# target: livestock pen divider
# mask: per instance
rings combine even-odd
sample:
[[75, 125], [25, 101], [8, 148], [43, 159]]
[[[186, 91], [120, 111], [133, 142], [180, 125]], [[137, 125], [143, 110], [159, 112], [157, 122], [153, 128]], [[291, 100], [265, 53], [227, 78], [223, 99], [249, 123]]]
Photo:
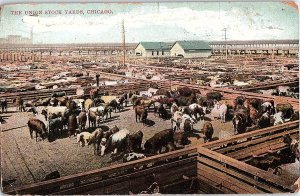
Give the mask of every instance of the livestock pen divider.
[[[260, 139], [275, 135], [282, 132], [286, 134], [289, 134], [283, 131], [288, 128], [293, 129], [298, 126], [299, 121], [292, 122], [270, 128], [263, 129], [248, 133], [238, 135], [231, 138], [190, 147], [126, 163], [111, 166], [103, 168], [47, 181], [24, 186], [4, 191], [9, 194], [43, 194], [47, 193], [58, 194], [122, 194], [137, 193], [148, 188], [154, 181], [158, 183], [161, 193], [179, 193], [175, 191], [181, 191], [181, 193], [270, 193], [293, 192], [295, 187], [291, 186], [281, 177], [247, 164], [220, 152], [224, 153], [226, 148], [233, 148], [232, 146], [222, 147], [222, 146], [236, 141], [236, 148], [241, 148], [246, 143], [249, 145], [247, 138], [251, 137]], [[252, 142], [259, 148], [260, 143], [253, 139]], [[217, 151], [211, 150], [217, 147]]]

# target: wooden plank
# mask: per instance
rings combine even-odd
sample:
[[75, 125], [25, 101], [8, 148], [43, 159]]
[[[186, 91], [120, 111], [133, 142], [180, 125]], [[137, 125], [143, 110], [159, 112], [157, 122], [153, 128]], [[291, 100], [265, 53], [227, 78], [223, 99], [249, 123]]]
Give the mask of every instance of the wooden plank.
[[210, 194], [227, 194], [234, 193], [227, 190], [222, 190], [216, 186], [219, 184], [215, 182], [210, 180], [210, 179], [203, 177], [205, 176], [197, 175], [198, 180], [199, 188], [202, 192]]
[[255, 193], [264, 193], [264, 192], [259, 190], [254, 187], [240, 181], [222, 172], [215, 170], [212, 168], [200, 163], [199, 162], [197, 167], [199, 176], [200, 175], [204, 174], [203, 175], [215, 181], [221, 185], [237, 193], [243, 194], [244, 193], [248, 194]]
[[175, 158], [180, 156], [187, 155], [191, 154], [192, 156], [197, 153], [197, 148], [195, 147], [190, 147], [188, 148], [179, 150], [166, 153], [165, 154], [157, 155], [143, 159], [121, 164], [117, 164], [112, 166], [94, 170], [78, 174], [67, 176], [57, 179], [50, 180], [46, 182], [40, 182], [33, 184], [17, 188], [17, 191], [21, 192], [19, 191], [25, 190], [29, 192], [37, 190], [40, 190], [44, 188], [54, 187], [60, 185], [68, 183], [72, 183], [76, 178], [79, 179], [88, 178], [96, 176], [99, 176], [108, 175], [114, 172], [119, 171], [117, 172], [123, 171], [128, 169], [161, 161], [168, 159]]
[[198, 157], [198, 161], [216, 169], [221, 170], [224, 172], [241, 180], [244, 181], [248, 182], [250, 184], [254, 185], [258, 187], [261, 187], [259, 188], [268, 191], [266, 192], [275, 193], [281, 193], [283, 192], [270, 186], [268, 186], [264, 184], [260, 183], [256, 181], [252, 178], [247, 177], [249, 176], [243, 175], [234, 170], [230, 169], [229, 169], [225, 167], [221, 164], [213, 161], [209, 159], [202, 157]]
[[284, 135], [295, 133], [300, 131], [297, 129], [292, 129], [294, 130], [285, 131], [281, 133], [276, 134], [263, 137], [259, 138], [252, 139], [251, 141], [247, 141], [245, 142], [239, 143], [235, 145], [230, 146], [216, 150], [216, 152], [224, 154], [225, 153], [228, 151], [235, 150], [239, 148], [246, 147], [250, 146], [248, 145], [253, 145], [259, 143], [265, 142], [272, 139], [279, 137], [282, 137]]
[[[228, 153], [225, 155], [236, 159], [242, 159], [250, 156], [255, 155], [261, 154], [266, 152], [269, 150], [273, 150], [277, 148], [276, 146], [276, 145], [280, 144], [280, 147], [277, 147], [280, 148], [286, 146], [287, 146], [284, 142], [283, 144], [282, 138], [277, 138], [279, 139], [276, 139], [262, 143], [258, 145], [250, 146], [244, 149], [237, 150], [233, 152], [229, 153]], [[295, 133], [290, 135], [292, 139], [299, 137], [299, 133]], [[260, 153], [255, 153], [258, 151], [260, 151]]]
[[206, 156], [229, 165], [233, 167], [237, 168], [245, 172], [253, 175], [258, 177], [282, 187], [290, 190], [290, 185], [282, 178], [273, 174], [271, 174], [265, 171], [252, 166], [234, 159], [213, 151], [207, 149], [202, 147], [198, 147], [198, 150], [199, 156]]
[[295, 128], [299, 127], [299, 120], [295, 121], [289, 122], [274, 126], [262, 129], [257, 130], [242, 134], [231, 136], [230, 138], [226, 138], [211, 142], [206, 143], [201, 146], [211, 149], [209, 148], [217, 147], [240, 140], [244, 139], [261, 135], [277, 131], [283, 129], [288, 129]]
[[[131, 179], [133, 179], [139, 181], [138, 179], [143, 178], [141, 179], [146, 179], [155, 174], [166, 172], [164, 175], [170, 177], [170, 175], [168, 175], [169, 170], [176, 173], [176, 169], [177, 170], [181, 168], [186, 172], [186, 170], [191, 170], [191, 166], [192, 167], [196, 168], [196, 163], [194, 158], [188, 158], [190, 159], [178, 161], [164, 165], [159, 166], [139, 171], [137, 171], [133, 173], [120, 176], [117, 176], [109, 179], [96, 182], [94, 182], [82, 185], [79, 187], [75, 187], [65, 190], [63, 190], [57, 193], [55, 193], [59, 195], [84, 193], [85, 191], [89, 191], [100, 187], [106, 187], [107, 185], [116, 183], [122, 181], [127, 181]], [[160, 184], [161, 183], [165, 184], [167, 182], [162, 180], [161, 180]], [[196, 176], [196, 170], [195, 173], [193, 176]], [[189, 168], [185, 168], [185, 164], [187, 167]]]

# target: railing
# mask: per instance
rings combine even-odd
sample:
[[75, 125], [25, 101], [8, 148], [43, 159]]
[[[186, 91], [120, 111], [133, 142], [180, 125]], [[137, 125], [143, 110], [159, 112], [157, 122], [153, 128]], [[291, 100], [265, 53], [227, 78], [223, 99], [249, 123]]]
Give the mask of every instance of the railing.
[[150, 157], [144, 159], [116, 165], [82, 173], [42, 182], [37, 183], [17, 188], [13, 190], [3, 190], [7, 194], [56, 194], [60, 195], [79, 194], [129, 194], [129, 192], [138, 193], [143, 190], [146, 190], [152, 182], [151, 178], [159, 184], [162, 190], [166, 189], [171, 184], [176, 185], [184, 182], [196, 177], [197, 173], [196, 172], [197, 148], [193, 147], [184, 149]]
[[249, 165], [245, 163], [239, 161], [216, 152], [210, 150], [203, 147], [198, 147], [198, 152], [197, 175], [199, 183], [203, 185], [199, 187], [202, 191], [210, 193], [249, 193], [247, 194], [256, 193], [272, 193], [291, 192], [292, 188], [283, 178]]
[[254, 155], [258, 156], [266, 153], [272, 151], [277, 151], [281, 149], [286, 147], [286, 143], [283, 143], [282, 137], [288, 134], [292, 137], [290, 138], [299, 140], [299, 120], [294, 121], [278, 125], [241, 134], [230, 137], [231, 138], [222, 139], [204, 144], [203, 147], [207, 148], [238, 160], [243, 160], [250, 157]]

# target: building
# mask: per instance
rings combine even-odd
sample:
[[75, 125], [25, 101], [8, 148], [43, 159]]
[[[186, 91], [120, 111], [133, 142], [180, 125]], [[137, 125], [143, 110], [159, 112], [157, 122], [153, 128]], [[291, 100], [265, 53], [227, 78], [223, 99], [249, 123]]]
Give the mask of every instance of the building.
[[8, 35], [7, 38], [0, 38], [0, 44], [32, 44], [32, 39], [30, 38], [23, 37], [19, 35]]
[[196, 58], [199, 57], [207, 57], [211, 56], [212, 52], [212, 48], [209, 45], [209, 43], [202, 41], [176, 41], [171, 48], [170, 53], [171, 56], [174, 57]]
[[173, 45], [165, 42], [141, 42], [136, 46], [135, 50], [135, 54], [136, 56], [149, 57], [165, 57], [170, 56], [170, 48]]

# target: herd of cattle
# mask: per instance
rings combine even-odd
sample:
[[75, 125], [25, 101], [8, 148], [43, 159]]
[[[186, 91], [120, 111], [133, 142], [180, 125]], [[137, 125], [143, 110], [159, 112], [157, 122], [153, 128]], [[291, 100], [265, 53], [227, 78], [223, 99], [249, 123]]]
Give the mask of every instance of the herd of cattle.
[[299, 86], [294, 87], [286, 86], [280, 86], [276, 87], [276, 89], [260, 90], [258, 90], [258, 93], [261, 93], [267, 95], [268, 95], [285, 96], [294, 98], [299, 99]]
[[[213, 140], [214, 127], [207, 119], [207, 115], [211, 118], [219, 118], [224, 122], [232, 120], [235, 134], [239, 134], [260, 128], [264, 128], [300, 118], [299, 113], [294, 111], [292, 105], [288, 103], [284, 104], [277, 104], [272, 100], [264, 100], [257, 98], [248, 98], [243, 96], [239, 96], [234, 100], [225, 100], [220, 92], [210, 92], [203, 96], [200, 91], [184, 87], [174, 91], [151, 89], [145, 92], [134, 92], [124, 93], [119, 96], [113, 96], [101, 95], [97, 92], [98, 96], [93, 92], [88, 97], [69, 97], [58, 93], [49, 98], [43, 99], [38, 99], [25, 102], [21, 97], [17, 97], [14, 102], [18, 111], [32, 112], [36, 116], [28, 120], [28, 128], [32, 139], [34, 131], [36, 136], [36, 142], [39, 135], [43, 139], [48, 138], [49, 141], [60, 136], [63, 131], [67, 129], [69, 138], [77, 135], [77, 141], [81, 146], [90, 145], [94, 145], [94, 154], [102, 156], [110, 151], [113, 155], [120, 151], [128, 153], [124, 156], [124, 161], [141, 158], [145, 157], [144, 154], [150, 155], [181, 148], [189, 143], [188, 137], [190, 133], [194, 131], [193, 126], [197, 121], [204, 121], [202, 131], [202, 136], [205, 142]], [[143, 132], [139, 130], [134, 132], [115, 126], [110, 128], [101, 123], [112, 117], [111, 112], [121, 112], [125, 107], [129, 107], [130, 103], [135, 111], [136, 123], [141, 122], [146, 126], [148, 122], [148, 112], [153, 111], [155, 116], [165, 119], [171, 119], [171, 128], [160, 131], [146, 141], [142, 147], [143, 136]], [[87, 125], [93, 128], [93, 132], [89, 133]], [[4, 113], [7, 109], [7, 103], [6, 107], [2, 107]], [[5, 100], [2, 100], [1, 105], [5, 105]]]

